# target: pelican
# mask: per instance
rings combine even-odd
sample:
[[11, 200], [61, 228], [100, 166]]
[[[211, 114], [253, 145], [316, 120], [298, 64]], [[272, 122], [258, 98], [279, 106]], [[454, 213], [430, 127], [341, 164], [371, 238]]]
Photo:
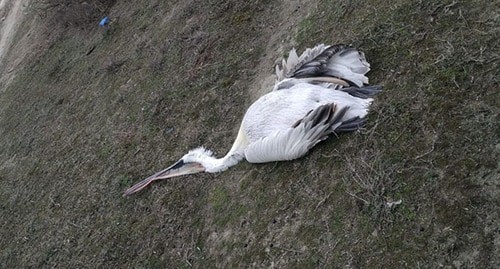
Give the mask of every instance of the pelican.
[[340, 44], [332, 46], [321, 44], [313, 48], [306, 49], [299, 58], [294, 48], [290, 51], [288, 59], [283, 59], [281, 65], [276, 65], [276, 82], [272, 90], [255, 101], [245, 113], [236, 138], [229, 152], [223, 158], [216, 158], [211, 151], [203, 147], [193, 149], [172, 165], [139, 182], [125, 191], [124, 196], [140, 191], [154, 181], [179, 176], [203, 172], [214, 173], [224, 171], [245, 159], [251, 163], [262, 163], [297, 159], [305, 155], [309, 150], [332, 134], [354, 131], [365, 125], [368, 109], [373, 100], [373, 96], [382, 90], [380, 86], [368, 86], [368, 79], [365, 75], [371, 68], [365, 57], [364, 53], [352, 47]]

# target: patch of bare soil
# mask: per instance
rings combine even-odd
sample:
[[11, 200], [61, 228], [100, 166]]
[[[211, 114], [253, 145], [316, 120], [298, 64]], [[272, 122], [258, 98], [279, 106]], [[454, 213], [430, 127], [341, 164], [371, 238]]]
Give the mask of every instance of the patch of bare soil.
[[[23, 20], [25, 14], [31, 0], [1, 0], [0, 5], [0, 75], [1, 73], [0, 81], [0, 85], [7, 86], [2, 82], [6, 80], [9, 81], [13, 73], [15, 66], [18, 61], [14, 60], [14, 62], [8, 62], [6, 59], [8, 53], [13, 44], [17, 31]], [[16, 59], [23, 59], [23, 54], [21, 53], [16, 55], [12, 55], [11, 58]]]
[[263, 37], [267, 38], [267, 44], [258, 65], [256, 67], [256, 74], [249, 92], [253, 100], [270, 91], [275, 83], [274, 66], [281, 62], [282, 57], [287, 54], [290, 49], [297, 45], [294, 38], [297, 34], [299, 22], [309, 15], [311, 11], [316, 9], [316, 1], [306, 0], [307, 1], [289, 0], [287, 1], [282, 1], [279, 8], [272, 19], [276, 21], [273, 27], [267, 27], [263, 28]]

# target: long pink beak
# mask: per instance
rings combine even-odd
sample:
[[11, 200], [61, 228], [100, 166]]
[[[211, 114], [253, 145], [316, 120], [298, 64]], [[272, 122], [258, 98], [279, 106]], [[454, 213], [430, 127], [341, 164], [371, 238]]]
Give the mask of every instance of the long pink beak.
[[169, 167], [137, 183], [128, 189], [124, 192], [123, 196], [127, 196], [139, 191], [143, 189], [154, 181], [161, 179], [164, 179], [173, 177], [201, 172], [205, 170], [201, 164], [197, 163], [185, 163], [182, 159], [177, 162]]

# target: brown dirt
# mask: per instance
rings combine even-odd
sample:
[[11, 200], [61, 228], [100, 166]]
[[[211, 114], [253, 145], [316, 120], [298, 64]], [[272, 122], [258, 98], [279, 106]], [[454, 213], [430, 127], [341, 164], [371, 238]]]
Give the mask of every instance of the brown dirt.
[[[0, 69], [2, 75], [0, 78], [0, 85], [8, 86], [6, 82], [10, 82], [15, 68], [17, 64], [6, 61], [5, 59], [14, 42], [15, 35], [23, 20], [24, 16], [30, 1], [17, 1], [1, 0], [0, 5], [0, 21], [1, 19], [0, 28]], [[23, 57], [23, 53], [18, 52], [12, 55], [9, 59], [18, 59]]]

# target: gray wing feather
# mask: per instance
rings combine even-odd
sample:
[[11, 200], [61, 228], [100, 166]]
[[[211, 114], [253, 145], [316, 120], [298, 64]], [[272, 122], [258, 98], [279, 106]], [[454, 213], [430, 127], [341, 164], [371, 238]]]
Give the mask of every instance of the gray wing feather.
[[375, 86], [356, 87], [340, 88], [339, 90], [343, 91], [351, 95], [352, 96], [364, 99], [370, 98], [382, 91], [382, 86], [377, 85]]
[[285, 79], [290, 78], [302, 79], [307, 78], [325, 76], [339, 78], [347, 82], [351, 85], [360, 87], [364, 85], [368, 84], [368, 79], [365, 75], [370, 69], [370, 65], [366, 60], [364, 53], [356, 49], [346, 45], [340, 44], [332, 46], [328, 46], [321, 44], [311, 49], [306, 49], [299, 58], [294, 48], [292, 49], [287, 60], [282, 60], [281, 69], [277, 64], [276, 69], [277, 83]]
[[311, 61], [319, 55], [326, 49], [330, 47], [323, 44], [319, 44], [313, 48], [308, 48], [302, 53], [300, 57], [297, 56], [295, 49], [292, 49], [289, 54], [288, 60], [283, 59], [282, 62], [281, 69], [277, 64], [276, 69], [277, 82], [286, 78], [290, 78], [293, 74], [296, 71], [303, 65]]
[[346, 49], [346, 46], [342, 44], [331, 46], [326, 47], [320, 54], [306, 62], [299, 63], [295, 68], [295, 70], [290, 70], [289, 74], [287, 74], [289, 77], [302, 78], [320, 76], [327, 73], [329, 69], [328, 66], [328, 62], [332, 57], [332, 56], [341, 51]]

